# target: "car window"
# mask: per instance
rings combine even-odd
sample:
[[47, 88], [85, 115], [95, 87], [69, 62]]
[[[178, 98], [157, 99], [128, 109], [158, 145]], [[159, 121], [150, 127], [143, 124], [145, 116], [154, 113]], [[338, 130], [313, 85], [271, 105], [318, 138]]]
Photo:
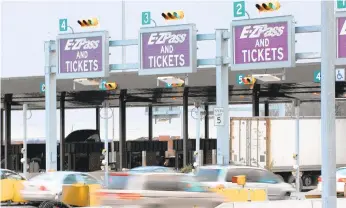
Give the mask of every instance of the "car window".
[[346, 168], [339, 168], [341, 169], [337, 169], [336, 174], [339, 175], [346, 175]]
[[[239, 168], [230, 168], [232, 169], [228, 169], [226, 176], [226, 182], [232, 182], [232, 178], [235, 176], [243, 175], [247, 176], [249, 172], [251, 171], [251, 169]], [[247, 177], [247, 181], [248, 181], [248, 177]]]
[[76, 174], [70, 174], [66, 176], [63, 181], [63, 184], [76, 184], [78, 182]]
[[264, 183], [278, 183], [283, 182], [282, 178], [269, 171], [265, 170], [261, 170], [257, 171], [259, 172], [259, 177], [257, 182]]
[[[183, 178], [178, 176], [164, 176], [162, 177], [158, 176], [154, 177], [156, 178], [151, 178], [145, 182], [144, 188], [145, 190], [164, 191], [184, 191], [187, 185], [186, 184], [183, 180]], [[167, 180], [167, 177], [169, 177], [169, 180]]]
[[99, 184], [99, 182], [94, 178], [89, 175], [85, 174], [80, 174], [80, 179], [81, 181], [79, 182], [86, 184]]
[[110, 175], [109, 178], [108, 187], [106, 188], [111, 189], [124, 189], [128, 183], [129, 176], [128, 175], [124, 175], [116, 176]]
[[197, 177], [198, 181], [205, 182], [213, 182], [217, 181], [219, 176], [221, 172], [221, 169], [212, 169], [202, 168], [198, 170], [196, 174], [196, 179]]
[[1, 179], [9, 179], [20, 180], [24, 180], [24, 178], [18, 174], [8, 171], [2, 171], [1, 174]]

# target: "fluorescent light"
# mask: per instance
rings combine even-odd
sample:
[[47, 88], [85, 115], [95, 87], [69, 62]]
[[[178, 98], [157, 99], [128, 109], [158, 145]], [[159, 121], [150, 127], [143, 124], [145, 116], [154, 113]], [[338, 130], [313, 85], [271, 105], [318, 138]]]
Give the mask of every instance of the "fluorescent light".
[[266, 82], [274, 82], [282, 80], [280, 78], [270, 74], [254, 74], [251, 76], [261, 81]]
[[84, 79], [74, 79], [74, 82], [84, 85], [89, 86], [98, 86], [100, 82], [98, 79], [88, 79], [82, 78]]
[[163, 77], [158, 77], [157, 79], [160, 81], [164, 82], [168, 84], [183, 84], [185, 81], [180, 78], [171, 76], [167, 76]]

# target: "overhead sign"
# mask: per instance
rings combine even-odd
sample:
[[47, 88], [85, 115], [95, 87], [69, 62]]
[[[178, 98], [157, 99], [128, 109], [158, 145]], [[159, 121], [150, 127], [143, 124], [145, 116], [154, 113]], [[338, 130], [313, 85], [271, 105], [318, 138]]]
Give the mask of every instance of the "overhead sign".
[[238, 2], [233, 2], [233, 16], [236, 17], [241, 17], [245, 16], [245, 1], [236, 1]]
[[345, 9], [346, 7], [346, 0], [337, 0], [337, 9]]
[[97, 32], [79, 33], [58, 35], [57, 40], [57, 49], [58, 59], [57, 66], [58, 68], [57, 79], [65, 79], [88, 78], [94, 78], [105, 77], [109, 75], [109, 46], [108, 31], [99, 31]]
[[337, 44], [337, 54], [336, 65], [346, 65], [346, 12], [341, 12], [343, 13], [336, 13], [336, 22]]
[[215, 108], [214, 109], [214, 126], [223, 126], [224, 124], [224, 109], [222, 108], [217, 107]]
[[278, 68], [287, 68], [295, 66], [295, 28], [293, 24], [293, 16], [283, 16], [279, 17], [263, 18], [258, 19], [238, 20], [232, 22], [231, 25], [232, 38], [231, 45], [231, 70], [267, 69]]
[[244, 85], [243, 80], [243, 78], [246, 76], [243, 74], [237, 74], [236, 79], [236, 83], [239, 85]]
[[194, 24], [188, 24], [184, 25], [170, 26], [159, 27], [141, 28], [139, 34], [139, 54], [140, 60], [139, 75], [153, 75], [174, 74], [189, 73], [196, 72], [197, 64], [197, 59], [196, 30]]
[[59, 19], [59, 31], [62, 32], [67, 31], [68, 30], [67, 19]]
[[151, 13], [149, 12], [142, 12], [142, 25], [147, 25], [151, 24]]
[[[341, 69], [336, 69], [335, 72], [335, 81], [339, 82], [341, 81], [345, 81], [345, 69], [343, 68], [339, 68]], [[321, 82], [321, 70], [315, 70], [314, 73], [314, 82], [319, 83]]]

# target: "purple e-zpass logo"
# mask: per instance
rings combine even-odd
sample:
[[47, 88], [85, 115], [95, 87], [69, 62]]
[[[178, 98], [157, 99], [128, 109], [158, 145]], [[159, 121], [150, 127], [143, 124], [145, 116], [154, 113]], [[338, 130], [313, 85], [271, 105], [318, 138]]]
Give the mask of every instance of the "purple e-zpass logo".
[[59, 65], [60, 70], [59, 73], [79, 73], [98, 72], [102, 71], [103, 61], [102, 53], [103, 49], [102, 42], [102, 36], [94, 36], [96, 37], [74, 38], [60, 39], [59, 58]]
[[234, 47], [233, 54], [234, 60], [234, 64], [240, 64], [259, 63], [272, 62], [289, 61], [289, 56], [288, 49], [289, 51], [288, 34], [288, 25], [287, 20], [283, 22], [257, 24], [237, 26], [234, 26], [234, 42], [233, 40]]
[[142, 51], [141, 50], [142, 58], [142, 69], [168, 68], [190, 67], [190, 31], [187, 29], [184, 30], [176, 30], [172, 31], [156, 32], [142, 33], [141, 37]]

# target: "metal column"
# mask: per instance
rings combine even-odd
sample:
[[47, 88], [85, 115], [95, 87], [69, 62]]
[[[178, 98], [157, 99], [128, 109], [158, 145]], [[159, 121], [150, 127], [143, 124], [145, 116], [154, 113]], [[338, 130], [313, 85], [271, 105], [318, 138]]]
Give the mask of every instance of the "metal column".
[[222, 29], [217, 29], [216, 32], [216, 106], [222, 108], [223, 108], [223, 118], [224, 124], [221, 126], [217, 126], [217, 165], [229, 164], [230, 160], [230, 154], [229, 149], [230, 145], [229, 134], [229, 78], [229, 72], [228, 63], [225, 61], [228, 56], [228, 42], [227, 40], [229, 36], [228, 34], [228, 30]]
[[108, 118], [109, 120], [108, 114], [109, 104], [108, 100], [105, 100], [104, 103], [104, 138], [104, 142], [105, 158], [104, 171], [105, 169], [104, 183], [107, 188], [108, 186], [108, 181], [109, 163], [109, 150], [108, 146], [109, 142], [108, 135]]
[[13, 169], [11, 161], [11, 157], [10, 157], [12, 153], [10, 148], [11, 146], [11, 110], [12, 94], [5, 94], [4, 101], [5, 119], [5, 137], [4, 146], [5, 144], [4, 153], [5, 165], [5, 169]]
[[96, 129], [99, 133], [100, 131], [100, 109], [98, 105], [96, 108]]
[[258, 117], [259, 115], [259, 92], [260, 86], [259, 84], [255, 84], [254, 89], [253, 87], [252, 100], [252, 116], [254, 117]]
[[121, 90], [119, 100], [119, 157], [120, 157], [119, 161], [119, 165], [120, 169], [127, 168], [127, 162], [126, 141], [126, 103], [125, 98], [126, 94], [126, 90]]
[[299, 162], [300, 154], [300, 127], [299, 121], [300, 119], [300, 102], [299, 100], [295, 100], [294, 102], [295, 110], [296, 121], [296, 125], [295, 130], [296, 128], [295, 137], [295, 158], [296, 162], [295, 166], [296, 172], [296, 191], [299, 192], [300, 188], [300, 160]]
[[204, 131], [205, 139], [209, 139], [209, 106], [207, 105], [205, 105], [205, 110], [204, 125]]
[[3, 144], [4, 132], [4, 127], [3, 129], [4, 125], [4, 109], [1, 108], [0, 115], [0, 120], [1, 118], [0, 123], [0, 135], [1, 133], [0, 138], [0, 156], [1, 154], [1, 148]]
[[336, 187], [336, 148], [335, 115], [335, 69], [336, 47], [336, 42], [334, 8], [335, 1], [321, 1], [321, 78], [321, 136], [322, 158], [322, 184], [323, 188], [322, 193], [322, 208], [337, 208]]
[[45, 128], [46, 148], [46, 171], [51, 171], [49, 170], [56, 171], [57, 169], [57, 124], [56, 119], [57, 121], [57, 115], [56, 111], [57, 107], [56, 82], [56, 73], [55, 68], [52, 67], [53, 64], [51, 54], [51, 48], [55, 41], [46, 41], [45, 44], [45, 87], [46, 85], [45, 94], [45, 124], [46, 130]]
[[60, 171], [64, 171], [65, 153], [65, 100], [66, 92], [62, 92], [60, 98]]
[[189, 137], [188, 132], [188, 87], [185, 87], [183, 95], [183, 164], [184, 166], [188, 165], [188, 152], [187, 145]]
[[27, 172], [28, 168], [27, 155], [28, 150], [27, 149], [27, 118], [28, 120], [27, 114], [28, 106], [27, 104], [23, 104], [23, 146], [24, 152], [22, 152], [23, 154], [23, 160], [24, 158], [23, 165], [23, 173], [26, 178], [27, 178]]
[[152, 105], [149, 105], [148, 112], [148, 137], [149, 141], [152, 141], [153, 137], [153, 116]]
[[264, 105], [264, 111], [265, 117], [268, 117], [270, 115], [269, 108], [269, 103], [267, 100]]

